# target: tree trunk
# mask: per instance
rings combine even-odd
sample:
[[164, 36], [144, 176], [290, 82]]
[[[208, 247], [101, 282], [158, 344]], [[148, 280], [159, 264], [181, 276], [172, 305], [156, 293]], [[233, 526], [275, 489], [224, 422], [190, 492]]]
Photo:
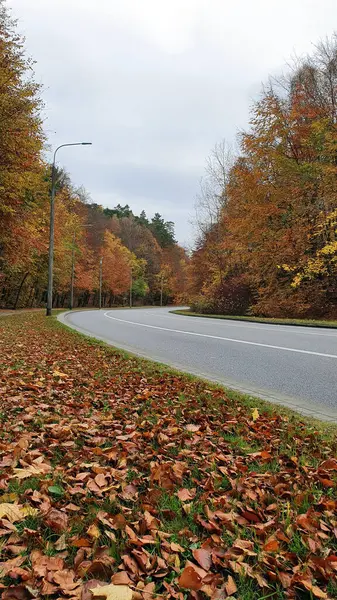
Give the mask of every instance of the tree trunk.
[[23, 285], [29, 274], [29, 272], [26, 272], [23, 277], [20, 283], [16, 296], [13, 306], [13, 310], [16, 310], [18, 303], [20, 295]]

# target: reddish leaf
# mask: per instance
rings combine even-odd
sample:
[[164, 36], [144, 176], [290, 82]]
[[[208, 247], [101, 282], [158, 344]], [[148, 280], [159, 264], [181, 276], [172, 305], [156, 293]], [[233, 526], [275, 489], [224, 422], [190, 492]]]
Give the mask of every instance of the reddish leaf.
[[279, 543], [277, 540], [273, 539], [272, 539], [266, 543], [263, 547], [263, 550], [266, 552], [277, 552], [279, 548]]
[[211, 557], [211, 553], [207, 550], [202, 548], [198, 549], [196, 549], [192, 551], [193, 556], [195, 559], [204, 570], [208, 571], [211, 567], [212, 561]]
[[337, 460], [331, 458], [326, 460], [320, 464], [319, 469], [324, 470], [337, 470]]
[[6, 590], [4, 590], [1, 596], [2, 600], [29, 600], [33, 598], [33, 595], [30, 590], [29, 590], [23, 585], [19, 585], [15, 586], [11, 586]]
[[202, 582], [201, 578], [195, 570], [191, 567], [186, 567], [183, 571], [178, 580], [178, 583], [180, 587], [193, 590], [199, 590], [202, 586]]

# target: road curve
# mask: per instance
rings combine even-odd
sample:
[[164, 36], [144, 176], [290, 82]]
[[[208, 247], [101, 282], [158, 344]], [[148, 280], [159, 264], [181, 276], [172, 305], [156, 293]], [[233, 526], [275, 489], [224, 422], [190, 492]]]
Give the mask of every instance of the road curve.
[[67, 325], [116, 346], [185, 371], [223, 384], [229, 387], [282, 404], [306, 414], [337, 422], [337, 330], [276, 325], [205, 318], [201, 319], [172, 314], [168, 308], [155, 308], [151, 309], [78, 311], [61, 315], [60, 319]]

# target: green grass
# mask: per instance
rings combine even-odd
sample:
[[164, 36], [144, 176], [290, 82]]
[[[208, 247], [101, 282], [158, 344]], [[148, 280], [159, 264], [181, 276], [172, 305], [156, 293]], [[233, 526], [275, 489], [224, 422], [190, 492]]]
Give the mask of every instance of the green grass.
[[216, 319], [231, 320], [274, 324], [287, 325], [291, 325], [308, 327], [331, 328], [337, 328], [337, 321], [333, 320], [298, 319], [292, 318], [280, 318], [264, 317], [244, 316], [222, 315], [197, 313], [186, 309], [180, 310], [172, 310], [171, 313], [181, 315], [193, 317], [211, 318]]
[[199, 528], [194, 517], [198, 514], [203, 514], [203, 504], [194, 500], [192, 504], [190, 512], [186, 514], [183, 509], [183, 506], [179, 498], [172, 493], [164, 492], [162, 494], [158, 504], [159, 513], [165, 530], [175, 536], [173, 539], [183, 546], [187, 546], [189, 542], [184, 532], [187, 528], [192, 534], [198, 534]]
[[28, 490], [39, 490], [41, 485], [41, 478], [36, 477], [32, 477], [24, 480], [11, 479], [8, 484], [8, 492], [18, 494], [18, 495], [23, 494]]

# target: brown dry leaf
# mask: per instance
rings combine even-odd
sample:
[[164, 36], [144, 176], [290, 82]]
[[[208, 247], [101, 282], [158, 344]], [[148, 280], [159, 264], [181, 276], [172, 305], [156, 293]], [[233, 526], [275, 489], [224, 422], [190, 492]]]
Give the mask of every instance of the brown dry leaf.
[[53, 584], [44, 578], [42, 581], [41, 592], [42, 595], [45, 596], [54, 595], [57, 591], [57, 586]]
[[101, 488], [106, 486], [108, 482], [103, 473], [98, 473], [94, 479], [97, 485]]
[[111, 578], [111, 582], [116, 585], [124, 585], [128, 586], [132, 583], [126, 571], [122, 571], [115, 573]]
[[29, 589], [24, 585], [18, 585], [16, 586], [11, 586], [6, 590], [4, 590], [1, 596], [1, 600], [29, 600], [33, 598], [33, 595]]
[[287, 573], [285, 572], [279, 571], [278, 573], [278, 577], [283, 587], [287, 589], [288, 588], [291, 586], [292, 577]]
[[58, 571], [53, 574], [53, 581], [59, 585], [62, 590], [66, 592], [68, 591], [72, 591], [80, 586], [81, 581], [74, 581], [75, 574], [74, 571], [67, 569], [62, 570]]
[[125, 500], [133, 500], [137, 499], [138, 496], [138, 492], [137, 488], [132, 484], [128, 484], [130, 485], [125, 486], [121, 495]]
[[149, 582], [142, 590], [142, 597], [146, 600], [151, 600], [155, 591], [155, 582]]
[[68, 517], [66, 513], [62, 512], [58, 509], [52, 508], [47, 514], [45, 520], [46, 523], [52, 530], [60, 533], [66, 530], [68, 525]]
[[315, 596], [322, 599], [327, 599], [328, 597], [327, 593], [325, 593], [322, 589], [317, 586], [312, 584], [313, 583], [309, 581], [305, 579], [301, 580], [302, 585]]
[[225, 588], [228, 595], [229, 597], [237, 592], [237, 587], [235, 582], [232, 576], [229, 575], [226, 583], [225, 584]]
[[173, 541], [170, 545], [170, 549], [174, 552], [184, 552], [184, 548], [178, 544], [174, 542]]
[[196, 489], [192, 489], [182, 488], [177, 493], [178, 498], [183, 502], [192, 500], [195, 496], [196, 492]]
[[0, 571], [1, 577], [3, 577], [7, 575], [10, 571], [16, 568], [21, 566], [25, 559], [24, 557], [20, 556], [13, 559], [10, 559], [4, 562], [0, 562]]
[[197, 591], [202, 587], [202, 579], [198, 574], [193, 567], [189, 566], [184, 569], [178, 580], [178, 583], [180, 587]]
[[132, 596], [133, 594], [131, 589], [127, 586], [123, 585], [118, 585], [111, 584], [101, 587], [97, 587], [92, 590], [92, 594], [94, 598], [101, 598], [107, 600], [132, 600]]
[[194, 558], [205, 571], [209, 571], [210, 568], [212, 563], [211, 554], [208, 550], [201, 548], [199, 549], [194, 549], [192, 553]]

